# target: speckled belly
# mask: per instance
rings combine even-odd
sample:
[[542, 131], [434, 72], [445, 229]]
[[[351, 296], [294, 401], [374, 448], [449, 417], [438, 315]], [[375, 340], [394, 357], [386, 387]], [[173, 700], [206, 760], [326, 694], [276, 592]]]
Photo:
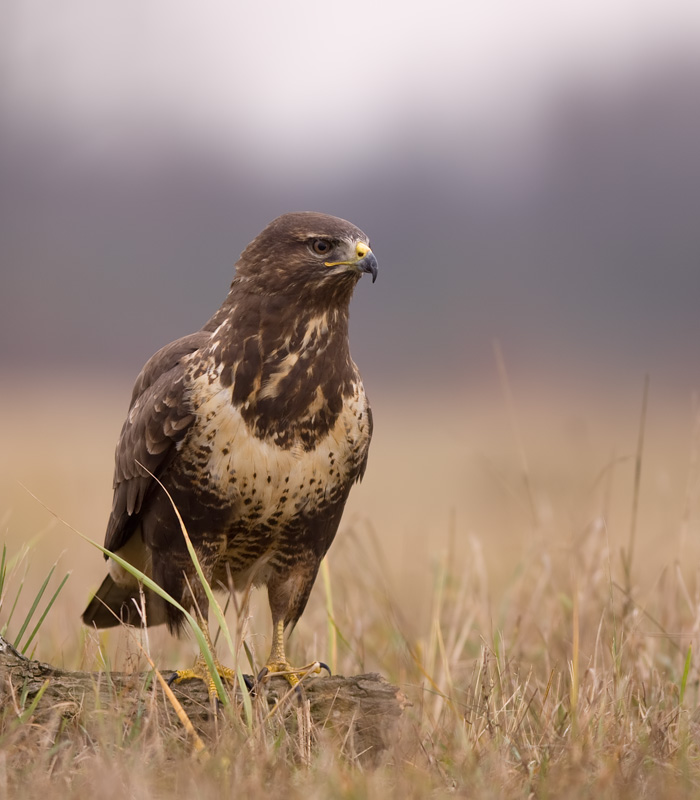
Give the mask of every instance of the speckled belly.
[[183, 444], [183, 461], [189, 463], [192, 474], [206, 472], [209, 488], [231, 511], [227, 548], [244, 549], [251, 553], [267, 552], [277, 532], [292, 529], [302, 520], [311, 518], [341, 497], [355, 479], [369, 442], [370, 434], [366, 400], [360, 384], [354, 396], [347, 399], [333, 427], [311, 450], [298, 445], [283, 449], [272, 441], [255, 436], [236, 407], [231, 404], [229, 391], [214, 388], [208, 384], [199, 388], [199, 396], [204, 398], [198, 409], [199, 421]]

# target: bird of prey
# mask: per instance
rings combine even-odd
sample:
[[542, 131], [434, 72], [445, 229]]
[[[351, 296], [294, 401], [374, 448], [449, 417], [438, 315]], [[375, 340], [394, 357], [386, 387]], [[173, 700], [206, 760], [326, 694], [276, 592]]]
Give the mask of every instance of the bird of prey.
[[[137, 378], [128, 413], [116, 449], [113, 504], [104, 545], [151, 577], [186, 609], [198, 612], [208, 641], [208, 599], [194, 569], [172, 502], [177, 507], [210, 586], [228, 586], [230, 576], [237, 591], [254, 584], [267, 586], [273, 626], [272, 647], [264, 672], [291, 674], [290, 683], [298, 682], [285, 654], [284, 633], [297, 622], [305, 608], [321, 562], [335, 536], [352, 485], [364, 476], [372, 430], [372, 415], [360, 375], [349, 351], [348, 322], [350, 297], [363, 272], [377, 277], [377, 262], [364, 232], [342, 219], [314, 212], [288, 213], [272, 221], [242, 252], [226, 301], [201, 330], [166, 345], [148, 361]], [[139, 585], [129, 572], [111, 560], [109, 572], [82, 616], [87, 625], [103, 628], [123, 622], [139, 625]], [[146, 590], [146, 624], [166, 623], [176, 634], [184, 622], [183, 612]], [[178, 672], [178, 679], [198, 677], [213, 685], [201, 655], [192, 669]], [[231, 678], [232, 671], [216, 662], [221, 676]]]

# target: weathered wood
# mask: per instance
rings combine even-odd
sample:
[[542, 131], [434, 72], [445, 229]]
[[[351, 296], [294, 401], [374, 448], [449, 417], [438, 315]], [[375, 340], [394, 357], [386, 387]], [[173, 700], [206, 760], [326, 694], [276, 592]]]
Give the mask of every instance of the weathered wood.
[[[290, 692], [286, 680], [278, 677], [267, 682], [252, 700], [256, 724], [260, 726], [272, 720], [297, 738], [305, 724], [311, 726], [305, 737], [311, 749], [314, 741], [331, 737], [347, 756], [360, 758], [365, 764], [377, 764], [397, 739], [402, 710], [408, 703], [402, 692], [377, 673], [346, 677], [339, 676], [306, 678], [301, 692]], [[151, 673], [108, 673], [66, 671], [22, 656], [0, 636], [0, 707], [8, 713], [12, 707], [20, 714], [47, 684], [33, 714], [39, 725], [51, 719], [51, 727], [56, 729], [59, 718], [63, 727], [72, 720], [79, 720], [82, 727], [89, 726], [91, 717], [103, 717], [108, 710], [118, 706], [125, 719], [141, 718], [144, 707], [157, 708], [159, 725], [176, 729], [181, 724]], [[209, 740], [217, 735], [216, 711], [212, 708], [205, 685], [198, 680], [171, 687], [198, 733]], [[240, 706], [240, 694], [232, 698]]]

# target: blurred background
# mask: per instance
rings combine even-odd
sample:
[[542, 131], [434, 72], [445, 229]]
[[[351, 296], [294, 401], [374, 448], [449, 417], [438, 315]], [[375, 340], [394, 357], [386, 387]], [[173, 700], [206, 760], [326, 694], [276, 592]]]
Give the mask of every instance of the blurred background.
[[[495, 594], [534, 539], [545, 537], [565, 550], [591, 520], [604, 520], [614, 558], [629, 535], [635, 451], [645, 373], [651, 376], [638, 537], [640, 572], [652, 583], [668, 557], [694, 570], [698, 533], [694, 393], [700, 383], [700, 9], [696, 1], [478, 2], [226, 2], [5, 0], [0, 11], [0, 519], [11, 550], [39, 535], [41, 557], [73, 569], [64, 624], [52, 646], [60, 650], [75, 634], [76, 616], [102, 576], [102, 561], [41, 504], [100, 542], [110, 504], [113, 451], [135, 376], [156, 348], [201, 326], [225, 297], [239, 252], [273, 217], [290, 210], [320, 210], [350, 219], [369, 234], [381, 268], [378, 282], [361, 281], [350, 314], [352, 347], [375, 410], [376, 433], [365, 483], [353, 494], [345, 526], [381, 542], [418, 615], [434, 555], [480, 541]], [[495, 362], [493, 340], [500, 340], [514, 400], [511, 409]], [[612, 462], [618, 466], [601, 499], [599, 477]], [[44, 577], [34, 556], [28, 582]]]

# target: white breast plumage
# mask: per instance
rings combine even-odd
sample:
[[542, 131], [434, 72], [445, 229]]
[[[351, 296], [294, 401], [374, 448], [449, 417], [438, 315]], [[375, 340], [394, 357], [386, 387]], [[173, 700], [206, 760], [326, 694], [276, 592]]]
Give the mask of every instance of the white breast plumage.
[[209, 474], [209, 489], [231, 504], [234, 515], [241, 517], [251, 515], [256, 522], [264, 523], [272, 517], [278, 523], [304, 509], [310, 511], [333, 495], [338, 488], [352, 482], [370, 437], [366, 398], [361, 382], [353, 384], [353, 394], [345, 400], [343, 407], [333, 426], [314, 448], [307, 450], [299, 443], [290, 448], [279, 447], [272, 438], [260, 439], [250, 430], [239, 409], [231, 403], [231, 391], [215, 381], [211, 384], [206, 376], [197, 379], [192, 395], [198, 398], [197, 421], [182, 448], [202, 455], [196, 460]]

